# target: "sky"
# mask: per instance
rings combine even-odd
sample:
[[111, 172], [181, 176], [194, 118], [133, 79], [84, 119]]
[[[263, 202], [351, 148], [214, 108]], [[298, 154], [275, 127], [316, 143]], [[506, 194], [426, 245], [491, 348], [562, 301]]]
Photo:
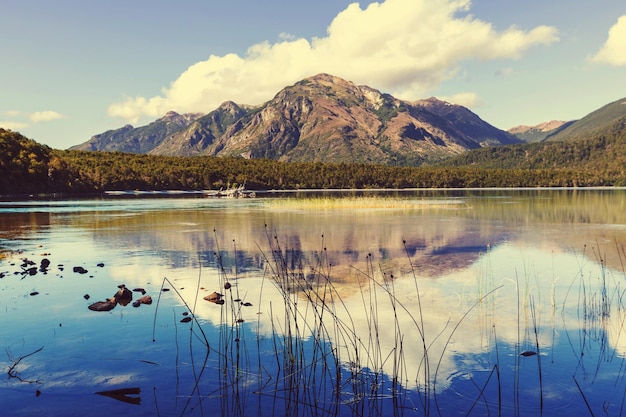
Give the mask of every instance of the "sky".
[[94, 135], [129, 124], [143, 126], [173, 110], [180, 113], [208, 113], [228, 99], [245, 105], [259, 105], [270, 99], [283, 88], [318, 73], [328, 73], [410, 101], [433, 97], [468, 107], [488, 123], [505, 130], [520, 125], [535, 125], [546, 121], [578, 119], [608, 103], [626, 97], [626, 2], [622, 0], [387, 0], [354, 2], [341, 0], [182, 0], [178, 2], [159, 0], [1, 0], [0, 11], [0, 125], [59, 150], [85, 142]]

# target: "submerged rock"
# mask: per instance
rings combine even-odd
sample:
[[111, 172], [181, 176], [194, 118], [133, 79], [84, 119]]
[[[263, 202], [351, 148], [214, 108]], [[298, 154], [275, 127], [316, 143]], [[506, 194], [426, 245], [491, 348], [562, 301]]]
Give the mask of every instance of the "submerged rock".
[[49, 259], [45, 258], [41, 260], [40, 265], [40, 271], [42, 272], [46, 272], [50, 265], [50, 263]]
[[141, 400], [139, 396], [141, 392], [141, 388], [124, 388], [122, 389], [118, 389], [103, 391], [96, 392], [95, 394], [106, 396], [126, 403], [137, 405], [141, 405]]
[[[109, 311], [116, 307], [119, 304], [125, 306], [129, 304], [132, 300], [132, 292], [126, 288], [125, 284], [119, 284], [118, 287], [118, 291], [110, 298], [105, 301], [99, 301], [92, 304], [87, 307], [91, 310], [96, 311]], [[151, 298], [148, 295], [149, 301], [145, 298], [143, 303], [148, 304], [152, 302]], [[90, 297], [86, 294], [83, 298], [87, 299]]]
[[99, 301], [94, 303], [87, 307], [91, 310], [94, 311], [109, 311], [113, 309], [117, 304], [117, 303], [114, 298], [103, 301]]
[[144, 304], [148, 305], [152, 304], [152, 300], [151, 296], [147, 295], [141, 297], [134, 302], [133, 303], [133, 307], [138, 307], [142, 304]]

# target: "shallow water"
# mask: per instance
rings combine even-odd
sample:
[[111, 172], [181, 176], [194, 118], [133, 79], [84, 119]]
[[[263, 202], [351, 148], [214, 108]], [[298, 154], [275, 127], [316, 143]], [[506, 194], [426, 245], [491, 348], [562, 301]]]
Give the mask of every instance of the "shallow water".
[[[0, 384], [0, 408], [17, 416], [38, 415], [57, 416], [122, 413], [137, 415], [463, 415], [622, 415], [626, 346], [623, 288], [626, 233], [626, 192], [622, 190], [517, 190], [463, 191], [384, 192], [382, 198], [359, 205], [310, 204], [310, 198], [342, 198], [343, 194], [264, 194], [255, 199], [215, 199], [186, 194], [167, 198], [138, 195], [83, 200], [0, 202], [0, 247], [6, 255], [0, 261], [0, 313], [2, 317], [0, 365], [6, 376]], [[121, 285], [144, 289], [154, 303], [137, 307], [119, 305], [107, 312], [90, 311], [88, 305], [111, 298]], [[215, 291], [224, 294], [224, 305], [207, 302], [202, 298]], [[351, 192], [347, 197], [369, 198], [368, 193]], [[46, 272], [38, 270], [44, 258], [51, 262]], [[117, 396], [95, 394], [123, 389]], [[80, 265], [87, 273], [73, 272]], [[133, 292], [134, 302], [143, 294]], [[26, 258], [35, 264], [22, 266]]]

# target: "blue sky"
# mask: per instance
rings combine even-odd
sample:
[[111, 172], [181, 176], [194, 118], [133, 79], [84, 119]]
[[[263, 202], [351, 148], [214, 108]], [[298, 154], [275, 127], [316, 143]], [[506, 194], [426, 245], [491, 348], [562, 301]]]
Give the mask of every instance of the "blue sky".
[[473, 0], [389, 0], [352, 2], [340, 0], [275, 0], [185, 1], [139, 0], [3, 0], [0, 11], [3, 18], [0, 27], [0, 125], [55, 148], [65, 148], [87, 141], [92, 135], [130, 123], [140, 127], [170, 111], [208, 113], [226, 100], [254, 106], [270, 99], [283, 87], [323, 71], [412, 101], [433, 96], [469, 107], [483, 119], [504, 130], [517, 125], [532, 125], [551, 120], [570, 120], [580, 118], [603, 105], [626, 96], [626, 3], [622, 0]]

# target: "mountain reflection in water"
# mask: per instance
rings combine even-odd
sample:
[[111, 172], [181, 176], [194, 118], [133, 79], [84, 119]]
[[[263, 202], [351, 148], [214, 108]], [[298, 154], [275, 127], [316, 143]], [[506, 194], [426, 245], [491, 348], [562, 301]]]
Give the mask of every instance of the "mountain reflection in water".
[[[626, 212], [624, 190], [503, 190], [486, 192], [431, 191], [399, 193], [352, 207], [312, 204], [307, 198], [288, 196], [226, 201], [196, 198], [108, 198], [91, 200], [0, 203], [0, 247], [5, 250], [0, 266], [0, 314], [4, 314], [1, 342], [8, 355], [0, 364], [32, 384], [10, 378], [1, 384], [0, 406], [25, 416], [45, 409], [47, 415], [83, 414], [99, 408], [136, 415], [292, 414], [299, 415], [448, 415], [452, 414], [555, 415], [583, 410], [620, 416], [624, 391], [625, 321], [622, 291]], [[107, 296], [120, 286], [144, 288], [154, 302], [137, 309], [128, 303], [104, 312], [89, 311], [85, 293]], [[24, 273], [23, 257], [39, 265], [43, 258], [51, 261], [44, 272]], [[122, 402], [100, 393], [122, 393], [129, 389], [142, 395]], [[218, 292], [223, 305], [205, 301]], [[46, 347], [16, 364], [17, 359], [42, 346]], [[81, 267], [88, 273], [74, 273], [74, 267]]]

